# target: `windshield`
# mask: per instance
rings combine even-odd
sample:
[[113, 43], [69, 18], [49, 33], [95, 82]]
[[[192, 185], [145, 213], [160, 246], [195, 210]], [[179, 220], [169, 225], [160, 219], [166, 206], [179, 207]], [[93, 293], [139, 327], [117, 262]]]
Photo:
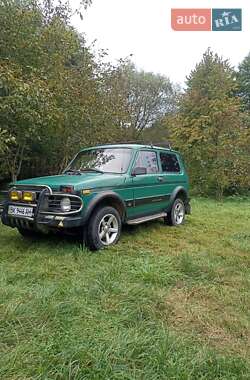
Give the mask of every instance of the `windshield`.
[[127, 148], [102, 148], [98, 149], [93, 149], [80, 152], [71, 163], [65, 172], [76, 172], [80, 173], [86, 171], [91, 171], [111, 173], [121, 174], [126, 172], [128, 168], [131, 157], [131, 149]]

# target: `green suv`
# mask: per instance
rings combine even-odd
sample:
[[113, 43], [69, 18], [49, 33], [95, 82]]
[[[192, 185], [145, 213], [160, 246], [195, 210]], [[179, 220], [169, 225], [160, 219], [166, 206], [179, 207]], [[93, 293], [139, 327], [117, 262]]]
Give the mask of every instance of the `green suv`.
[[18, 181], [11, 185], [6, 198], [0, 208], [2, 223], [18, 230], [23, 236], [30, 236], [44, 232], [63, 230], [67, 232], [82, 230], [85, 241], [90, 249], [97, 250], [116, 243], [120, 237], [122, 224], [135, 225], [162, 217], [166, 224], [178, 226], [184, 222], [185, 215], [190, 213], [188, 176], [181, 155], [169, 147], [167, 148], [150, 145], [126, 144], [118, 144], [116, 145], [103, 145], [84, 149], [79, 152], [61, 175], [49, 176]]

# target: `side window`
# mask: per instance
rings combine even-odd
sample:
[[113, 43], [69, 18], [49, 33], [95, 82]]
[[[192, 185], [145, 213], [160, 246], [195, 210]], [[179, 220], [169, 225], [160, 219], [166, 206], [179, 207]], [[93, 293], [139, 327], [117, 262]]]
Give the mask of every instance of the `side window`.
[[158, 164], [157, 160], [157, 156], [155, 152], [149, 151], [139, 151], [134, 167], [135, 168], [146, 168], [147, 175], [148, 174], [153, 174], [159, 172]]
[[178, 173], [180, 172], [180, 166], [177, 158], [175, 154], [164, 153], [160, 153], [160, 158], [163, 172]]

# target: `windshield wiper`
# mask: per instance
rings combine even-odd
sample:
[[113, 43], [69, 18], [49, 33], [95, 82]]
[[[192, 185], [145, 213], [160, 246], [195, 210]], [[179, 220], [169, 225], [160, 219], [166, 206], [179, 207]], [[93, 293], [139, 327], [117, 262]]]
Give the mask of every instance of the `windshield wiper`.
[[104, 172], [98, 169], [90, 168], [85, 168], [81, 169], [78, 169], [80, 170], [74, 169], [69, 169], [64, 172], [64, 174], [80, 175], [84, 172], [94, 172], [103, 174]]
[[104, 172], [98, 169], [92, 168], [84, 168], [79, 170], [81, 171], [79, 172], [93, 172], [102, 173], [103, 175]]
[[69, 169], [65, 171], [64, 174], [81, 175], [81, 171], [79, 170], [77, 170]]

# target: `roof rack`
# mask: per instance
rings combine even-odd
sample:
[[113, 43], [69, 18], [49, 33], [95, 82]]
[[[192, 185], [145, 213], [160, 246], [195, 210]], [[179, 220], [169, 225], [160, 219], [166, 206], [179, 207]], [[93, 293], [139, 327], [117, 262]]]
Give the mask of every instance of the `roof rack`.
[[166, 142], [168, 141], [164, 142], [156, 142], [155, 144], [155, 142], [151, 144], [151, 146], [155, 146], [165, 148], [167, 148], [171, 150], [171, 146], [170, 142]]
[[140, 140], [137, 140], [133, 141], [118, 141], [111, 143], [97, 144], [100, 145], [104, 146], [107, 145], [119, 145], [134, 144], [145, 145], [153, 147], [157, 147], [166, 148], [171, 150], [171, 146], [170, 142], [165, 141], [163, 142], [148, 142]]

